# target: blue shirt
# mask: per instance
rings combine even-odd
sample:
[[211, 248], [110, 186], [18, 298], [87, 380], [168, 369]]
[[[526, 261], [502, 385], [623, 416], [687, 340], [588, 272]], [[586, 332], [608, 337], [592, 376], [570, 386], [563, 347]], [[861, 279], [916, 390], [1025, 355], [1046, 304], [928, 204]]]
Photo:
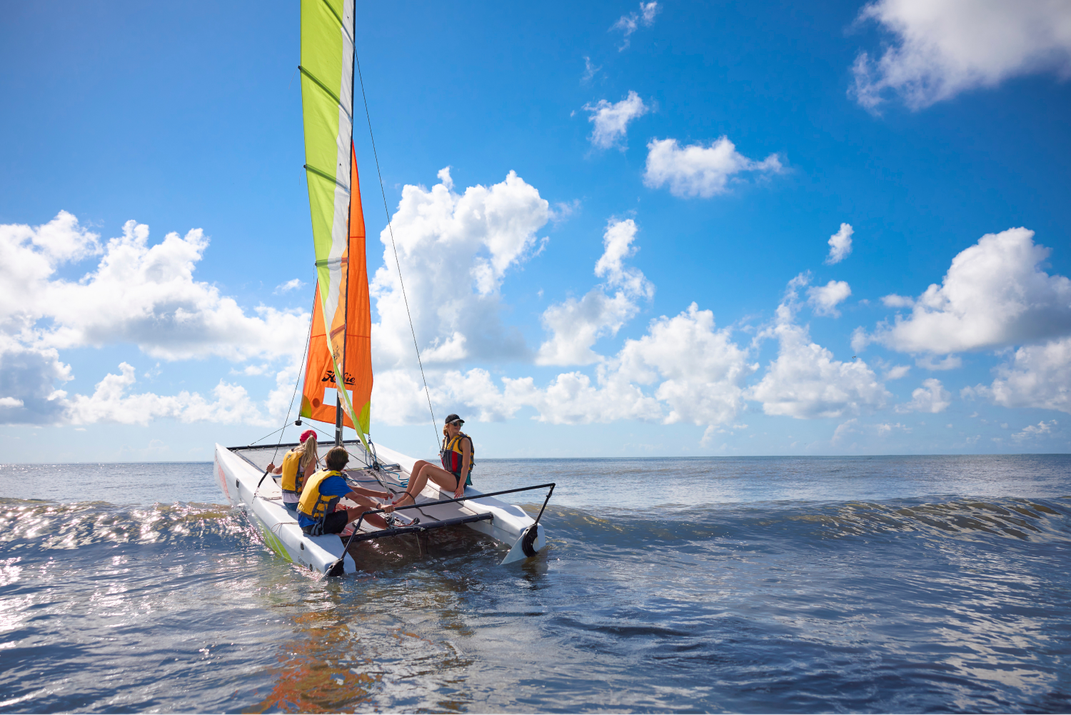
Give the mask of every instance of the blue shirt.
[[[334, 475], [324, 479], [320, 484], [320, 493], [324, 495], [338, 496], [340, 497], [344, 496], [352, 491], [352, 489], [341, 476]], [[298, 522], [300, 527], [307, 527], [315, 524], [317, 520], [307, 516], [299, 511], [298, 516]]]

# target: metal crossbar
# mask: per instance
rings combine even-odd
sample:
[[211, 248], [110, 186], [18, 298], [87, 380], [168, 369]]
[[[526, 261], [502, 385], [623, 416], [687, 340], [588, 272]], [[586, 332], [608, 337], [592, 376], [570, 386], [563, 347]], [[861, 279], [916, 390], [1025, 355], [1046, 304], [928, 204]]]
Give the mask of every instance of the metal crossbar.
[[422, 523], [384, 529], [375, 532], [360, 534], [355, 532], [350, 538], [348, 544], [399, 535], [414, 533], [419, 533], [433, 529], [481, 521], [493, 520], [493, 516], [490, 512], [468, 516], [432, 522]]

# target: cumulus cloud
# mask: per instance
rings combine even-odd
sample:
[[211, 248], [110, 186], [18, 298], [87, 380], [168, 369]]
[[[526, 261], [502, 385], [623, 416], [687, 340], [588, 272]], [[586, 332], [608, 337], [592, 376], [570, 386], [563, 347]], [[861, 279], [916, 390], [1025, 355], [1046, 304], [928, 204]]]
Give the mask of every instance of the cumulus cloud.
[[[102, 244], [98, 235], [80, 226], [76, 217], [64, 211], [42, 226], [0, 225], [0, 424], [85, 424], [98, 421], [143, 422], [162, 415], [182, 420], [235, 421], [263, 424], [260, 414], [240, 387], [221, 382], [215, 389], [215, 401], [188, 392], [172, 397], [124, 393], [134, 380], [133, 368], [125, 363], [120, 375], [107, 375], [90, 395], [69, 395], [61, 387], [74, 376], [71, 367], [60, 360], [60, 350], [127, 343], [136, 345], [143, 353], [170, 361], [219, 355], [237, 363], [249, 358], [296, 363], [308, 328], [308, 315], [258, 306], [250, 315], [212, 285], [194, 280], [194, 271], [209, 243], [199, 228], [182, 237], [175, 233], [150, 246], [148, 227], [129, 220], [121, 235]], [[98, 259], [78, 281], [63, 278], [87, 259]]]
[[652, 26], [656, 16], [661, 9], [657, 1], [647, 2], [641, 2], [639, 12], [633, 12], [623, 16], [611, 27], [611, 31], [621, 31], [624, 35], [622, 44], [618, 49], [622, 51], [630, 46], [630, 36], [638, 29], [641, 24], [648, 27]]
[[883, 406], [889, 394], [871, 369], [861, 360], [837, 361], [829, 350], [813, 342], [806, 327], [796, 324], [795, 319], [798, 308], [798, 289], [806, 285], [808, 276], [802, 274], [790, 282], [784, 299], [777, 309], [775, 324], [761, 333], [758, 339], [777, 338], [779, 345], [777, 358], [770, 362], [761, 381], [748, 390], [748, 398], [762, 403], [764, 412], [769, 415], [782, 415], [802, 419], [825, 417], [840, 417]]
[[1051, 250], [1033, 242], [1034, 233], [1024, 228], [1013, 228], [997, 234], [988, 234], [955, 257], [940, 286], [933, 284], [915, 300], [909, 317], [896, 316], [894, 325], [880, 325], [869, 339], [901, 352], [942, 354], [1002, 347], [1044, 340], [1071, 334], [1071, 280], [1063, 276], [1051, 276], [1040, 268]]
[[646, 335], [639, 339], [626, 341], [615, 362], [616, 370], [612, 377], [643, 385], [658, 384], [653, 395], [669, 409], [662, 421], [667, 424], [683, 421], [698, 425], [727, 423], [734, 419], [744, 405], [744, 382], [758, 367], [748, 361], [748, 352], [734, 343], [729, 329], [716, 329], [713, 313], [692, 303], [687, 310], [672, 318], [662, 317], [652, 322]]
[[299, 279], [295, 278], [277, 286], [274, 292], [278, 294], [284, 293], [304, 287], [306, 284]]
[[[554, 424], [606, 423], [621, 420], [659, 421], [668, 424], [687, 422], [705, 426], [729, 423], [744, 407], [744, 383], [757, 367], [747, 362], [747, 351], [733, 343], [729, 329], [716, 329], [712, 313], [693, 305], [675, 317], [654, 319], [642, 339], [628, 340], [616, 356], [601, 359], [594, 378], [578, 371], [561, 373], [540, 387], [532, 377], [493, 379], [489, 372], [477, 368], [464, 373], [457, 371], [433, 371], [428, 375], [434, 404], [461, 406], [475, 411], [481, 420], [509, 419], [525, 406], [534, 409], [536, 420]], [[377, 406], [375, 419], [395, 424], [426, 419], [418, 380], [399, 371], [388, 373], [389, 386], [377, 376], [375, 399], [378, 406], [387, 401], [386, 413]]]
[[590, 113], [589, 121], [593, 123], [594, 127], [590, 140], [595, 147], [606, 149], [616, 145], [625, 148], [624, 140], [629, 122], [647, 113], [649, 109], [635, 91], [630, 91], [625, 99], [615, 104], [603, 99], [595, 104], [585, 104], [583, 109]]
[[1071, 75], [1071, 5], [1064, 0], [1032, 0], [1028, 2], [957, 2], [953, 0], [879, 0], [864, 7], [859, 16], [861, 21], [875, 20], [896, 39], [876, 61], [864, 52], [858, 55], [853, 66], [854, 86], [850, 91], [861, 105], [872, 110], [892, 96], [899, 96], [911, 109], [919, 109], [974, 88], [995, 86], [1008, 78], [1041, 72], [1054, 72], [1063, 79]]
[[[128, 220], [121, 235], [101, 247], [95, 235], [78, 226], [76, 217], [62, 211], [51, 223], [39, 227], [0, 225], [0, 330], [33, 347], [65, 349], [119, 343], [132, 343], [151, 356], [172, 360], [217, 356], [237, 361], [278, 351], [280, 345], [303, 344], [308, 322], [307, 314], [259, 306], [248, 316], [234, 299], [223, 296], [215, 286], [194, 280], [193, 273], [209, 242], [199, 228], [181, 236], [170, 232], [159, 245], [148, 245], [149, 227]], [[55, 276], [62, 264], [103, 253], [96, 269], [74, 282]]]
[[1052, 435], [1054, 429], [1058, 424], [1057, 420], [1052, 420], [1048, 423], [1043, 420], [1036, 425], [1029, 425], [1019, 432], [1012, 435], [1012, 439], [1018, 442], [1047, 435]]
[[925, 369], [932, 371], [944, 371], [962, 368], [962, 359], [956, 355], [949, 355], [939, 361], [934, 355], [922, 355], [916, 359], [916, 365]]
[[914, 307], [915, 303], [913, 299], [909, 297], [900, 296], [895, 294], [891, 294], [882, 297], [881, 300], [886, 307], [895, 308], [910, 308]]
[[[487, 187], [480, 185], [469, 187], [461, 194], [455, 193], [449, 169], [439, 171], [440, 182], [429, 190], [419, 186], [406, 185], [391, 225], [418, 340], [430, 361], [451, 362], [468, 358], [499, 358], [528, 359], [529, 353], [519, 332], [502, 324], [499, 289], [507, 272], [525, 263], [543, 247], [536, 234], [551, 219], [550, 207], [537, 190], [511, 171], [503, 182]], [[384, 248], [384, 265], [375, 272], [370, 288], [380, 320], [373, 325], [374, 357], [377, 373], [412, 362], [413, 346], [406, 306], [400, 289], [389, 227], [379, 234]]]
[[[599, 337], [616, 334], [619, 329], [638, 312], [637, 298], [653, 298], [654, 287], [637, 268], [625, 267], [623, 261], [636, 252], [634, 242], [638, 229], [634, 220], [610, 219], [604, 234], [604, 252], [595, 265], [595, 276], [605, 279], [605, 283], [594, 288], [579, 300], [571, 298], [562, 303], [550, 306], [543, 314], [542, 321], [546, 329], [551, 332], [551, 338], [541, 345], [536, 358], [537, 364], [552, 365], [583, 365], [597, 362], [602, 358], [591, 349]], [[612, 296], [607, 294], [607, 289], [616, 289]]]
[[900, 379], [906, 376], [910, 370], [909, 366], [898, 365], [889, 367], [886, 371], [883, 379], [887, 381]]
[[997, 368], [997, 377], [989, 387], [981, 385], [964, 389], [965, 396], [977, 395], [991, 399], [996, 404], [1006, 407], [1019, 408], [1024, 407], [1057, 410], [1071, 414], [1071, 337], [1065, 337], [1039, 345], [1025, 346], [1016, 350], [1010, 361]]
[[67, 404], [67, 421], [76, 425], [109, 422], [124, 424], [146, 424], [156, 418], [174, 418], [184, 422], [208, 421], [225, 424], [249, 424], [266, 426], [275, 423], [264, 418], [244, 387], [220, 381], [213, 391], [215, 400], [210, 402], [197, 393], [182, 392], [173, 396], [162, 396], [150, 393], [128, 394], [128, 390], [136, 381], [134, 368], [126, 363], [120, 363], [120, 374], [109, 374], [97, 384], [92, 396], [76, 395]]
[[951, 396], [939, 380], [932, 378], [923, 381], [922, 386], [912, 392], [912, 400], [908, 403], [896, 406], [896, 411], [902, 413], [915, 411], [920, 412], [926, 412], [935, 414], [944, 411], [951, 403]]
[[846, 223], [842, 223], [837, 233], [831, 236], [828, 242], [830, 247], [828, 256], [824, 262], [828, 265], [836, 264], [843, 260], [851, 253], [853, 229], [851, 225]]
[[668, 184], [671, 191], [675, 196], [708, 198], [728, 192], [730, 183], [743, 181], [739, 176], [748, 173], [761, 176], [779, 173], [784, 169], [777, 154], [772, 154], [760, 162], [749, 159], [736, 151], [736, 147], [725, 135], [708, 145], [694, 144], [681, 148], [676, 139], [652, 139], [649, 143], [644, 182], [648, 187], [659, 188]]
[[6, 336], [0, 335], [0, 424], [52, 424], [61, 422], [66, 411], [65, 394], [58, 386], [72, 379], [70, 366], [60, 362], [56, 349], [27, 347]]
[[840, 313], [835, 307], [851, 295], [850, 285], [844, 281], [831, 281], [825, 286], [817, 286], [808, 289], [808, 301], [814, 307], [816, 314], [839, 317]]

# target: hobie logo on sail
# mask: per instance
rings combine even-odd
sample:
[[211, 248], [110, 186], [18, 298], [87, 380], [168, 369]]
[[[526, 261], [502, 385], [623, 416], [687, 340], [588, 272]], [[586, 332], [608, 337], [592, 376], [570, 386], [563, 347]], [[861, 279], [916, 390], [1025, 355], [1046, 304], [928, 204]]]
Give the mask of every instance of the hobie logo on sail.
[[[327, 383], [331, 385], [337, 385], [334, 372], [332, 369], [327, 369], [323, 374], [321, 378], [321, 383]], [[346, 385], [354, 385], [356, 381], [355, 377], [351, 373], [347, 371], [344, 377], [344, 381]]]

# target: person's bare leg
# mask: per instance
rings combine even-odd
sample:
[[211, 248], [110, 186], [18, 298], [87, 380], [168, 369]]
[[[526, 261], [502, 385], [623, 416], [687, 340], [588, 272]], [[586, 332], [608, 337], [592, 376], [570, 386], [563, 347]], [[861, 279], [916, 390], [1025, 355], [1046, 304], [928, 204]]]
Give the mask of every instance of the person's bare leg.
[[[367, 511], [381, 508], [382, 506], [368, 499], [361, 498], [356, 500], [360, 506], [353, 508], [346, 508], [347, 514], [347, 523], [351, 523], [357, 520], [363, 514]], [[381, 515], [377, 514], [370, 514], [364, 517], [364, 521], [380, 529], [388, 528], [388, 525]]]
[[405, 491], [397, 500], [392, 503], [393, 507], [408, 506], [405, 502], [407, 497], [415, 505], [415, 496], [420, 494], [428, 480], [427, 468], [434, 466], [423, 460], [418, 460], [414, 465]]

